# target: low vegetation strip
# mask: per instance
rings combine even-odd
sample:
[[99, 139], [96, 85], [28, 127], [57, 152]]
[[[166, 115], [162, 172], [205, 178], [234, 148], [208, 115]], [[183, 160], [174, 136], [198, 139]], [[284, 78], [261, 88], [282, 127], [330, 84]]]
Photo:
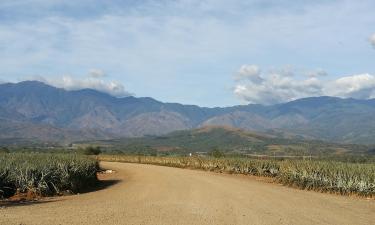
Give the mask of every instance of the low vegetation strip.
[[23, 153], [12, 153], [8, 154], [0, 154], [0, 198], [6, 198], [18, 193], [32, 193], [41, 196], [47, 196], [60, 194], [66, 191], [74, 192], [78, 192], [97, 181], [96, 173], [99, 167], [96, 160], [83, 155], [67, 154], [51, 154], [31, 153], [27, 154]]
[[228, 158], [190, 157], [166, 157], [144, 156], [105, 155], [100, 155], [98, 159], [104, 161], [124, 162], [133, 163], [151, 164], [183, 168], [190, 168], [211, 171], [233, 173], [260, 176], [273, 177], [276, 181], [286, 185], [294, 186], [302, 189], [315, 190], [325, 192], [338, 193], [346, 195], [351, 194], [357, 194], [362, 196], [375, 197], [375, 164], [370, 164], [348, 163], [324, 161], [306, 160], [271, 160]]

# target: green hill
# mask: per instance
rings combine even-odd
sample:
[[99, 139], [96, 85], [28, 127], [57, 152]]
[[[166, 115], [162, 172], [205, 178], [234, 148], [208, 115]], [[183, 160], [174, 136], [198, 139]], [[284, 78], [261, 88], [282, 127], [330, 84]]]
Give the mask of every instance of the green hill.
[[259, 133], [249, 132], [234, 128], [212, 126], [191, 130], [177, 131], [161, 136], [150, 136], [139, 138], [127, 138], [101, 141], [97, 141], [86, 143], [78, 143], [78, 145], [100, 145], [105, 149], [111, 151], [119, 151], [128, 153], [147, 154], [186, 154], [190, 153], [209, 154], [212, 150], [220, 151], [226, 154], [261, 155], [284, 156], [307, 156], [312, 155], [316, 156], [321, 155], [327, 156], [332, 155], [361, 154], [370, 154], [371, 147], [362, 145], [335, 144], [321, 141], [309, 140], [294, 138], [279, 138], [276, 136]]

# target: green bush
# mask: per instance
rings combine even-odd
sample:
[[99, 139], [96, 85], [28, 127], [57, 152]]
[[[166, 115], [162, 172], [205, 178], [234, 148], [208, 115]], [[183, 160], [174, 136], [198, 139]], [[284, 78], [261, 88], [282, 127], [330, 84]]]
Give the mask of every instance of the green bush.
[[90, 146], [86, 147], [82, 149], [79, 150], [79, 152], [85, 155], [99, 155], [101, 152], [101, 148], [98, 146]]
[[210, 153], [211, 156], [215, 158], [221, 158], [225, 156], [225, 154], [223, 152], [216, 148], [214, 148]]
[[9, 153], [9, 149], [5, 147], [0, 147], [0, 154], [3, 153]]

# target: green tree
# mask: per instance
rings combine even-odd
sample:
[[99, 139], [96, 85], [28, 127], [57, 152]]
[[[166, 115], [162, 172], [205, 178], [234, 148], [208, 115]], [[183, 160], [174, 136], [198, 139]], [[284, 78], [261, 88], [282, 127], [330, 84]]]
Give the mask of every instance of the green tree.
[[225, 156], [224, 153], [217, 148], [213, 148], [213, 149], [210, 153], [211, 156], [215, 158], [220, 158]]
[[0, 153], [9, 153], [9, 149], [6, 147], [0, 147]]
[[83, 148], [85, 149], [81, 149], [78, 151], [85, 155], [99, 155], [101, 153], [101, 149], [100, 146], [89, 146], [87, 147]]

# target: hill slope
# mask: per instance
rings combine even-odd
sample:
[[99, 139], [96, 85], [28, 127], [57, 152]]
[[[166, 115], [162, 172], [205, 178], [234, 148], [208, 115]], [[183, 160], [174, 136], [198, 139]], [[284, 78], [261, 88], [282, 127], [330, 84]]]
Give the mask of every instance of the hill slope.
[[107, 140], [82, 143], [80, 144], [98, 145], [102, 146], [108, 150], [117, 150], [128, 153], [149, 154], [184, 154], [198, 152], [206, 154], [214, 150], [218, 150], [226, 153], [239, 154], [272, 155], [283, 156], [333, 155], [352, 154], [369, 154], [371, 147], [360, 145], [336, 144], [311, 140], [279, 138], [275, 136], [260, 133], [248, 132], [238, 129], [227, 127], [214, 127], [205, 127], [198, 129], [191, 130], [177, 131], [161, 136], [150, 136], [139, 138], [126, 138], [111, 140]]
[[[118, 98], [90, 89], [75, 91], [68, 91], [50, 86], [40, 82], [32, 81], [27, 81], [14, 84], [10, 83], [0, 85], [0, 127], [4, 128], [0, 135], [0, 143], [5, 140], [31, 138], [35, 141], [62, 142], [69, 142], [84, 139], [107, 139], [119, 137], [135, 137], [147, 135], [162, 135], [177, 130], [182, 130], [214, 125], [235, 127], [251, 131], [257, 131], [279, 135], [280, 137], [295, 136], [339, 142], [375, 144], [375, 100], [366, 100], [344, 99], [329, 97], [306, 98], [287, 103], [270, 106], [254, 105], [249, 105], [220, 108], [209, 108], [171, 103], [163, 103], [150, 98], [138, 98], [132, 97]], [[21, 123], [23, 128], [19, 129]]]

